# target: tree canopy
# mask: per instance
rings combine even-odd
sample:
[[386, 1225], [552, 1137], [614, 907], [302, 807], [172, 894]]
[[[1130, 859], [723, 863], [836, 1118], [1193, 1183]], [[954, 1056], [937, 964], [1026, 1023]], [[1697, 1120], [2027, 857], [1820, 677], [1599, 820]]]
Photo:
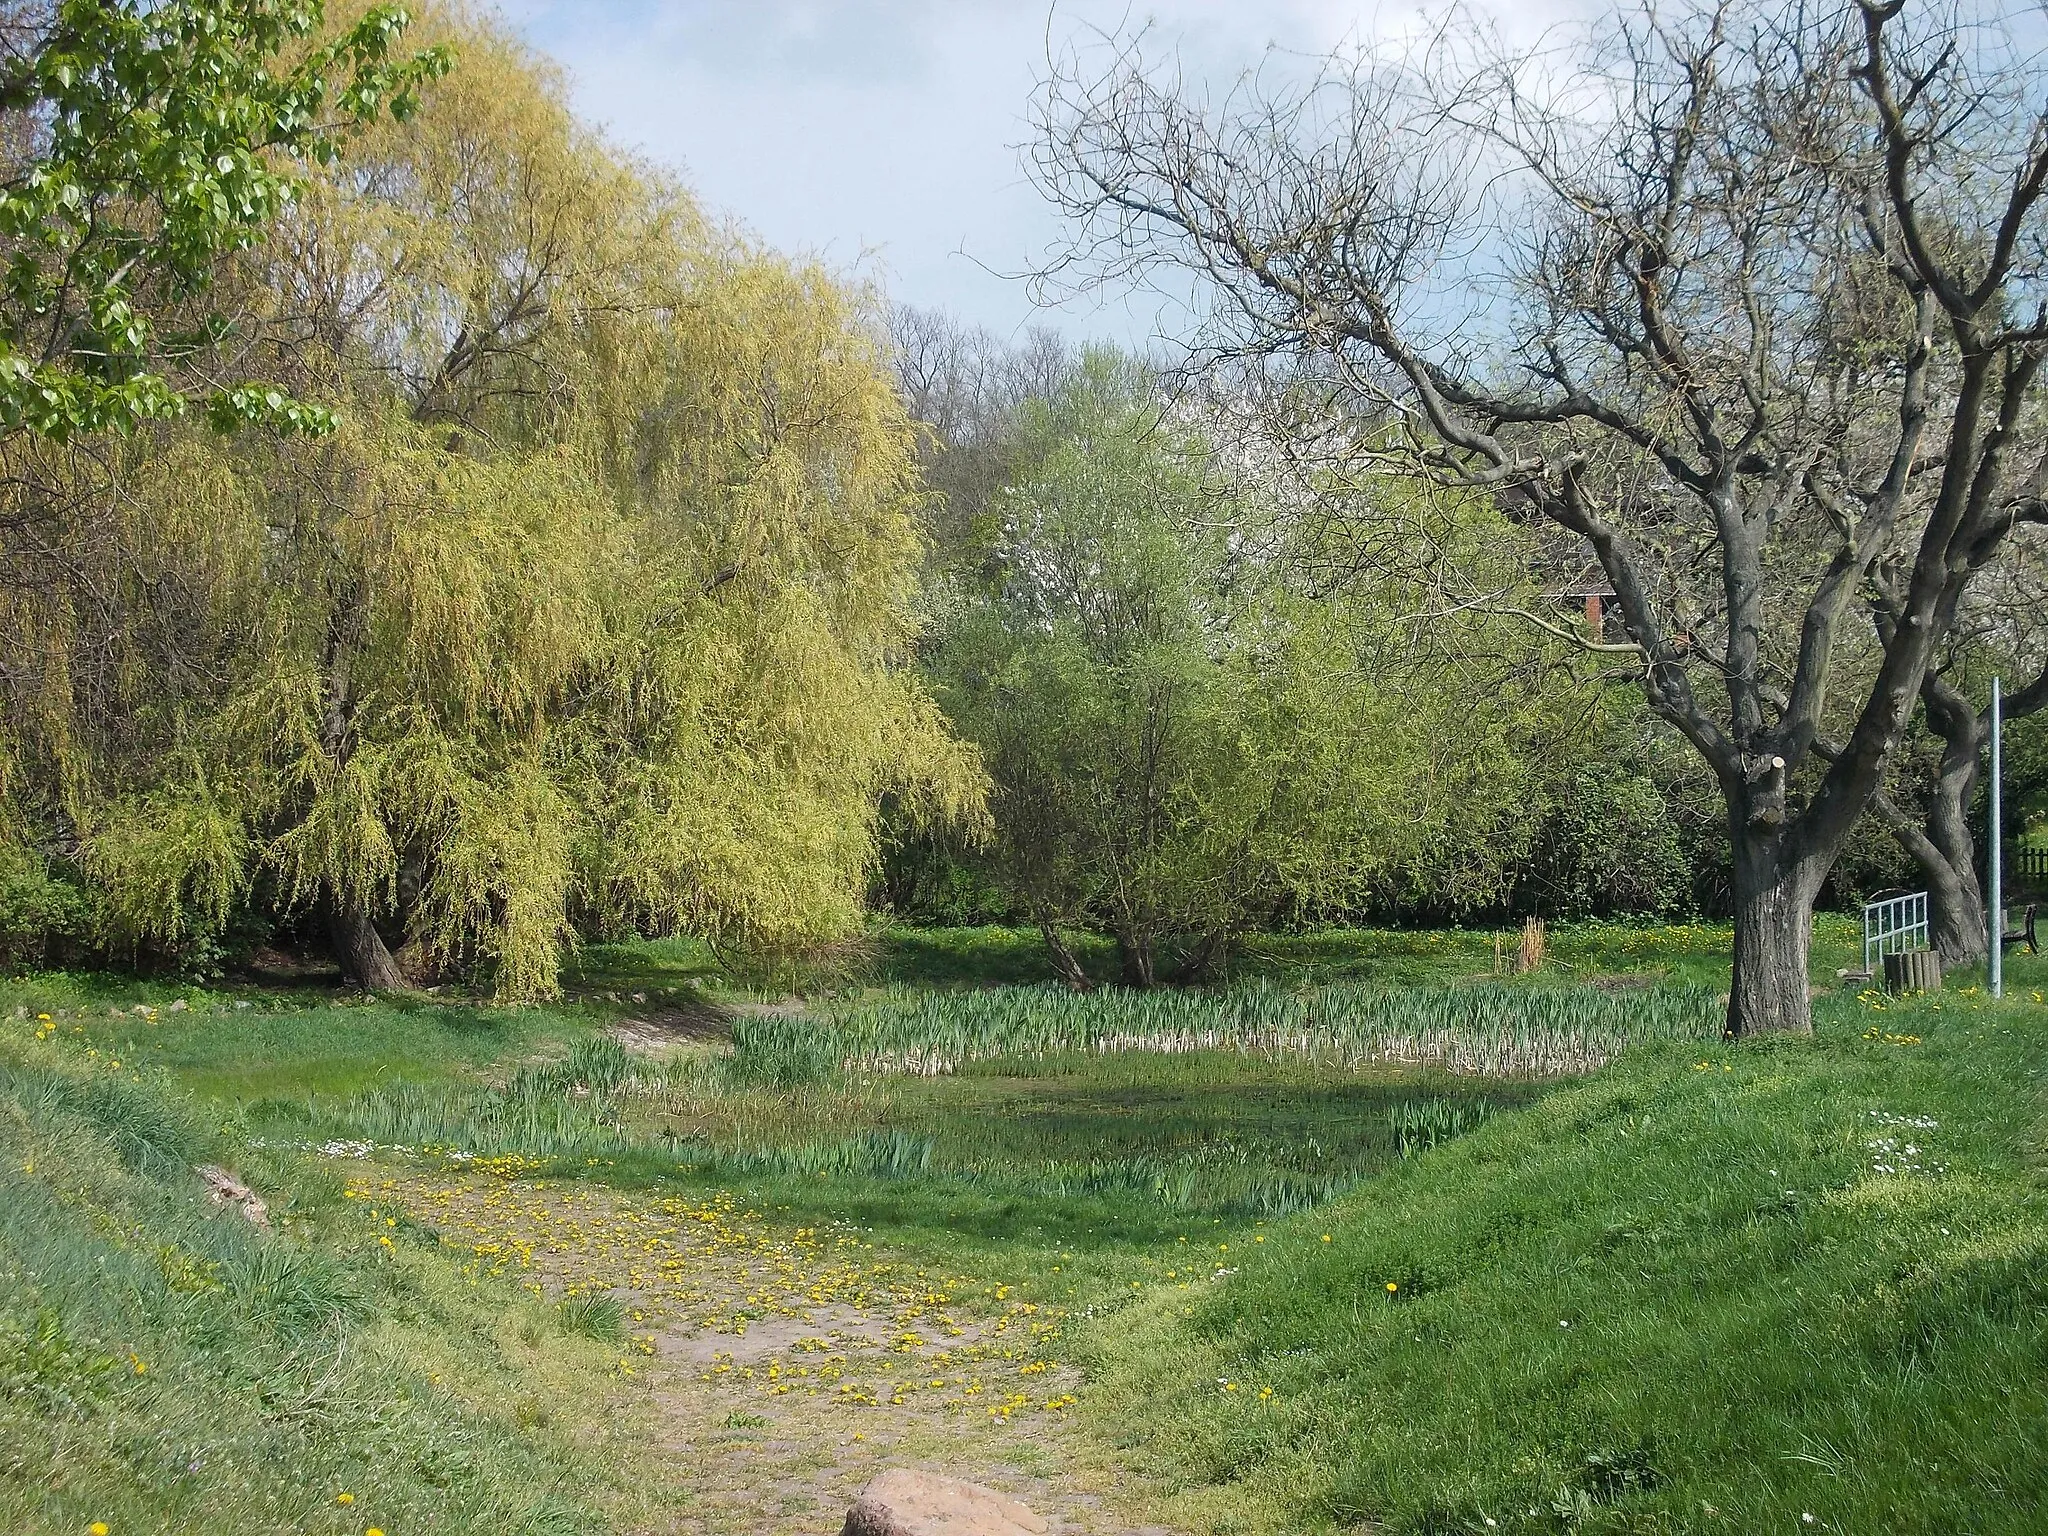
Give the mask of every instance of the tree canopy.
[[422, 968], [467, 967], [515, 998], [547, 993], [573, 934], [684, 928], [764, 945], [817, 939], [855, 924], [884, 792], [922, 816], [974, 819], [982, 780], [908, 665], [920, 547], [912, 427], [893, 389], [869, 296], [712, 226], [682, 189], [613, 150], [569, 113], [554, 74], [492, 27], [453, 12], [422, 17], [423, 39], [461, 59], [408, 123], [370, 123], [332, 163], [299, 165], [303, 188], [266, 240], [214, 276], [247, 318], [245, 343], [291, 393], [335, 415], [324, 437], [261, 429], [224, 440], [192, 424], [151, 425], [126, 441], [9, 442], [9, 584], [0, 594], [6, 829], [15, 845], [83, 872], [109, 934], [162, 947], [205, 943], [240, 908], [323, 914], [347, 968], [369, 986], [401, 984], [390, 949], [408, 943]]
[[[1965, 592], [2019, 530], [2048, 520], [2028, 442], [2039, 419], [2044, 330], [2036, 275], [2048, 246], [2048, 146], [2039, 129], [2048, 83], [2021, 39], [1866, 0], [1848, 8], [1625, 7], [1553, 49], [1522, 57], [1455, 23], [1410, 51], [1362, 49], [1298, 80], [1262, 75], [1212, 104], [1136, 36], [1110, 38], [1105, 57], [1061, 60], [1041, 97], [1040, 183], [1075, 223], [1061, 273], [1122, 278], [1166, 262], [1192, 272], [1214, 300], [1212, 344], [1229, 356], [1318, 363], [1332, 413], [1355, 424], [1352, 454], [1496, 497], [1552, 530], [1555, 552], [1529, 575], [1593, 566], [1611, 599], [1619, 630], [1581, 643], [1631, 669], [1647, 703], [1708, 765], [1726, 806], [1737, 923], [1729, 1032], [1808, 1031], [1807, 956], [1814, 899], [1871, 801]], [[1880, 617], [1874, 644], [1857, 631], [1866, 605]]]
[[0, 9], [0, 121], [6, 124], [0, 178], [0, 428], [57, 437], [136, 425], [179, 413], [196, 391], [219, 427], [257, 419], [304, 431], [331, 425], [324, 410], [205, 366], [235, 327], [204, 301], [221, 257], [252, 246], [300, 190], [294, 160], [330, 163], [352, 128], [413, 113], [421, 86], [446, 71], [446, 49], [395, 53], [410, 18], [402, 5], [375, 5], [343, 28], [324, 27], [321, 0], [63, 0], [33, 2]]
[[[1448, 623], [1432, 636], [1415, 633], [1413, 593], [1386, 579], [1319, 594], [1304, 577], [1333, 554], [1245, 477], [1224, 474], [1214, 443], [1172, 408], [1147, 368], [1097, 351], [1050, 398], [1025, 401], [1014, 418], [1006, 477], [955, 547], [930, 668], [945, 711], [982, 751], [994, 782], [991, 868], [1015, 905], [1044, 930], [1070, 983], [1089, 983], [1060, 936], [1074, 926], [1113, 934], [1126, 984], [1200, 976], [1235, 936], [1287, 914], [1357, 910], [1378, 894], [1426, 888], [1452, 912], [1495, 901], [1528, 841], [1529, 813], [1559, 735], [1551, 704], [1515, 678], [1531, 654], [1525, 632], [1501, 622]], [[1484, 505], [1468, 499], [1433, 511], [1443, 537], [1479, 540]]]

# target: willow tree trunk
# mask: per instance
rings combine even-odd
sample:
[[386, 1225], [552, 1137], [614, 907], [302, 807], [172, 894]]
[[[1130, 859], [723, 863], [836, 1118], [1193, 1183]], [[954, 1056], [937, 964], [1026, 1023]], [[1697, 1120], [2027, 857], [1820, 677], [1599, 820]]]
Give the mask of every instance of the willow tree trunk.
[[409, 990], [409, 984], [392, 953], [362, 905], [335, 897], [330, 900], [329, 935], [336, 958], [346, 976], [367, 992], [401, 992]]
[[[322, 744], [337, 771], [346, 768], [353, 751], [356, 696], [350, 671], [350, 659], [369, 621], [360, 584], [349, 578], [333, 592], [324, 659], [328, 696], [321, 734]], [[330, 872], [328, 905], [330, 938], [336, 959], [346, 976], [367, 992], [396, 992], [408, 990], [408, 983], [390, 950], [375, 927], [369, 907], [358, 898], [347, 894]]]
[[1230, 934], [1227, 929], [1217, 929], [1204, 934], [1182, 959], [1170, 977], [1172, 983], [1178, 985], [1196, 984], [1207, 980], [1213, 967], [1228, 948]]
[[1143, 990], [1153, 988], [1157, 983], [1155, 948], [1148, 932], [1120, 928], [1116, 934], [1121, 983], [1127, 987]]
[[1770, 1033], [1812, 1034], [1808, 971], [1812, 925], [1812, 908], [1825, 868], [1816, 873], [1812, 861], [1800, 858], [1780, 828], [1748, 826], [1732, 816], [1734, 901], [1733, 969], [1725, 1032], [1731, 1038]]

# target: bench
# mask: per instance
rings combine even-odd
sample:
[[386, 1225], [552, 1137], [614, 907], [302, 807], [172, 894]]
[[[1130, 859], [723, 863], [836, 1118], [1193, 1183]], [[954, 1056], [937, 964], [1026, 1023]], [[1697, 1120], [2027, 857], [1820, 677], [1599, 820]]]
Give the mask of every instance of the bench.
[[2029, 904], [2024, 910], [2024, 916], [2020, 927], [2002, 933], [2003, 944], [2009, 946], [2024, 943], [2029, 953], [2039, 953], [2037, 934], [2038, 904]]

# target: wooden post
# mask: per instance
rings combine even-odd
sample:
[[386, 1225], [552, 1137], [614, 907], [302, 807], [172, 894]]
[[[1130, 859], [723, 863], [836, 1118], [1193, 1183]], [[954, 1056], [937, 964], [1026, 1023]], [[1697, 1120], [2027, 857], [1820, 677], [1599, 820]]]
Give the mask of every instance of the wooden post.
[[1544, 920], [1536, 916], [1525, 920], [1522, 932], [1517, 962], [1517, 974], [1525, 974], [1541, 967], [1545, 960], [1546, 932]]
[[1884, 990], [1895, 995], [1907, 992], [1941, 990], [1943, 985], [1941, 962], [1938, 954], [1931, 950], [1890, 952], [1883, 956]]

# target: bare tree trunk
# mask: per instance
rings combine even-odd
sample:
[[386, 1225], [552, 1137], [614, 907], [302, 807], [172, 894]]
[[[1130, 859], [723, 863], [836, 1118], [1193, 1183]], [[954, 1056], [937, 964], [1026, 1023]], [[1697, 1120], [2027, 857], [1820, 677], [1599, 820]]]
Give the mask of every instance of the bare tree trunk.
[[1928, 722], [1945, 744], [1928, 809], [1924, 843], [1937, 857], [1928, 860], [1909, 845], [1927, 880], [1931, 898], [1934, 947], [1949, 966], [1982, 959], [1988, 951], [1986, 909], [1967, 812], [1980, 777], [1980, 755], [1989, 745], [1990, 724], [1961, 689], [1932, 668], [1923, 680], [1921, 694]]
[[1813, 903], [1819, 884], [1809, 865], [1791, 857], [1781, 828], [1733, 826], [1733, 878], [1735, 901], [1732, 980], [1725, 1033], [1734, 1038], [1770, 1033], [1812, 1034], [1808, 973]]
[[1982, 886], [1967, 848], [1960, 858], [1944, 858], [1938, 863], [1922, 867], [1930, 892], [1932, 946], [1947, 968], [1973, 963], [1988, 956], [1989, 922]]
[[1119, 928], [1116, 935], [1122, 984], [1137, 989], [1149, 989], [1157, 985], [1157, 980], [1154, 950], [1149, 935], [1129, 928]]
[[1060, 980], [1073, 992], [1088, 992], [1094, 990], [1095, 984], [1049, 918], [1040, 918], [1038, 926]]
[[[1920, 871], [1930, 893], [1932, 941], [1945, 966], [1954, 967], [1985, 959], [1989, 948], [1989, 918], [1968, 816], [1982, 770], [1982, 755], [1989, 740], [1989, 720], [1950, 679], [1932, 671], [1923, 681], [1921, 694], [1929, 727], [1943, 740], [1944, 747], [1922, 824], [1882, 793], [1873, 800], [1873, 808]], [[2008, 695], [2003, 712], [2008, 721], [2048, 708], [2048, 672]]]
[[1193, 984], [1205, 980], [1212, 966], [1227, 948], [1229, 937], [1228, 929], [1217, 929], [1205, 934], [1187, 954], [1171, 975], [1170, 980], [1175, 985]]
[[409, 991], [410, 985], [371, 919], [369, 912], [360, 904], [335, 897], [330, 900], [329, 932], [335, 955], [345, 974], [365, 991], [383, 993]]
[[[355, 699], [349, 668], [350, 655], [366, 624], [359, 585], [351, 579], [334, 594], [325, 653], [328, 693], [321, 742], [337, 769], [345, 768], [353, 751]], [[367, 992], [403, 992], [411, 989], [391, 952], [374, 925], [369, 907], [359, 899], [345, 894], [329, 876], [329, 936], [336, 959], [345, 974]]]
[[1947, 968], [1982, 960], [1988, 950], [1988, 920], [1982, 888], [1975, 866], [1974, 846], [1959, 802], [1951, 802], [1944, 785], [1937, 785], [1925, 827], [1884, 794], [1874, 799], [1873, 808], [1919, 871], [1929, 891], [1932, 944]]

